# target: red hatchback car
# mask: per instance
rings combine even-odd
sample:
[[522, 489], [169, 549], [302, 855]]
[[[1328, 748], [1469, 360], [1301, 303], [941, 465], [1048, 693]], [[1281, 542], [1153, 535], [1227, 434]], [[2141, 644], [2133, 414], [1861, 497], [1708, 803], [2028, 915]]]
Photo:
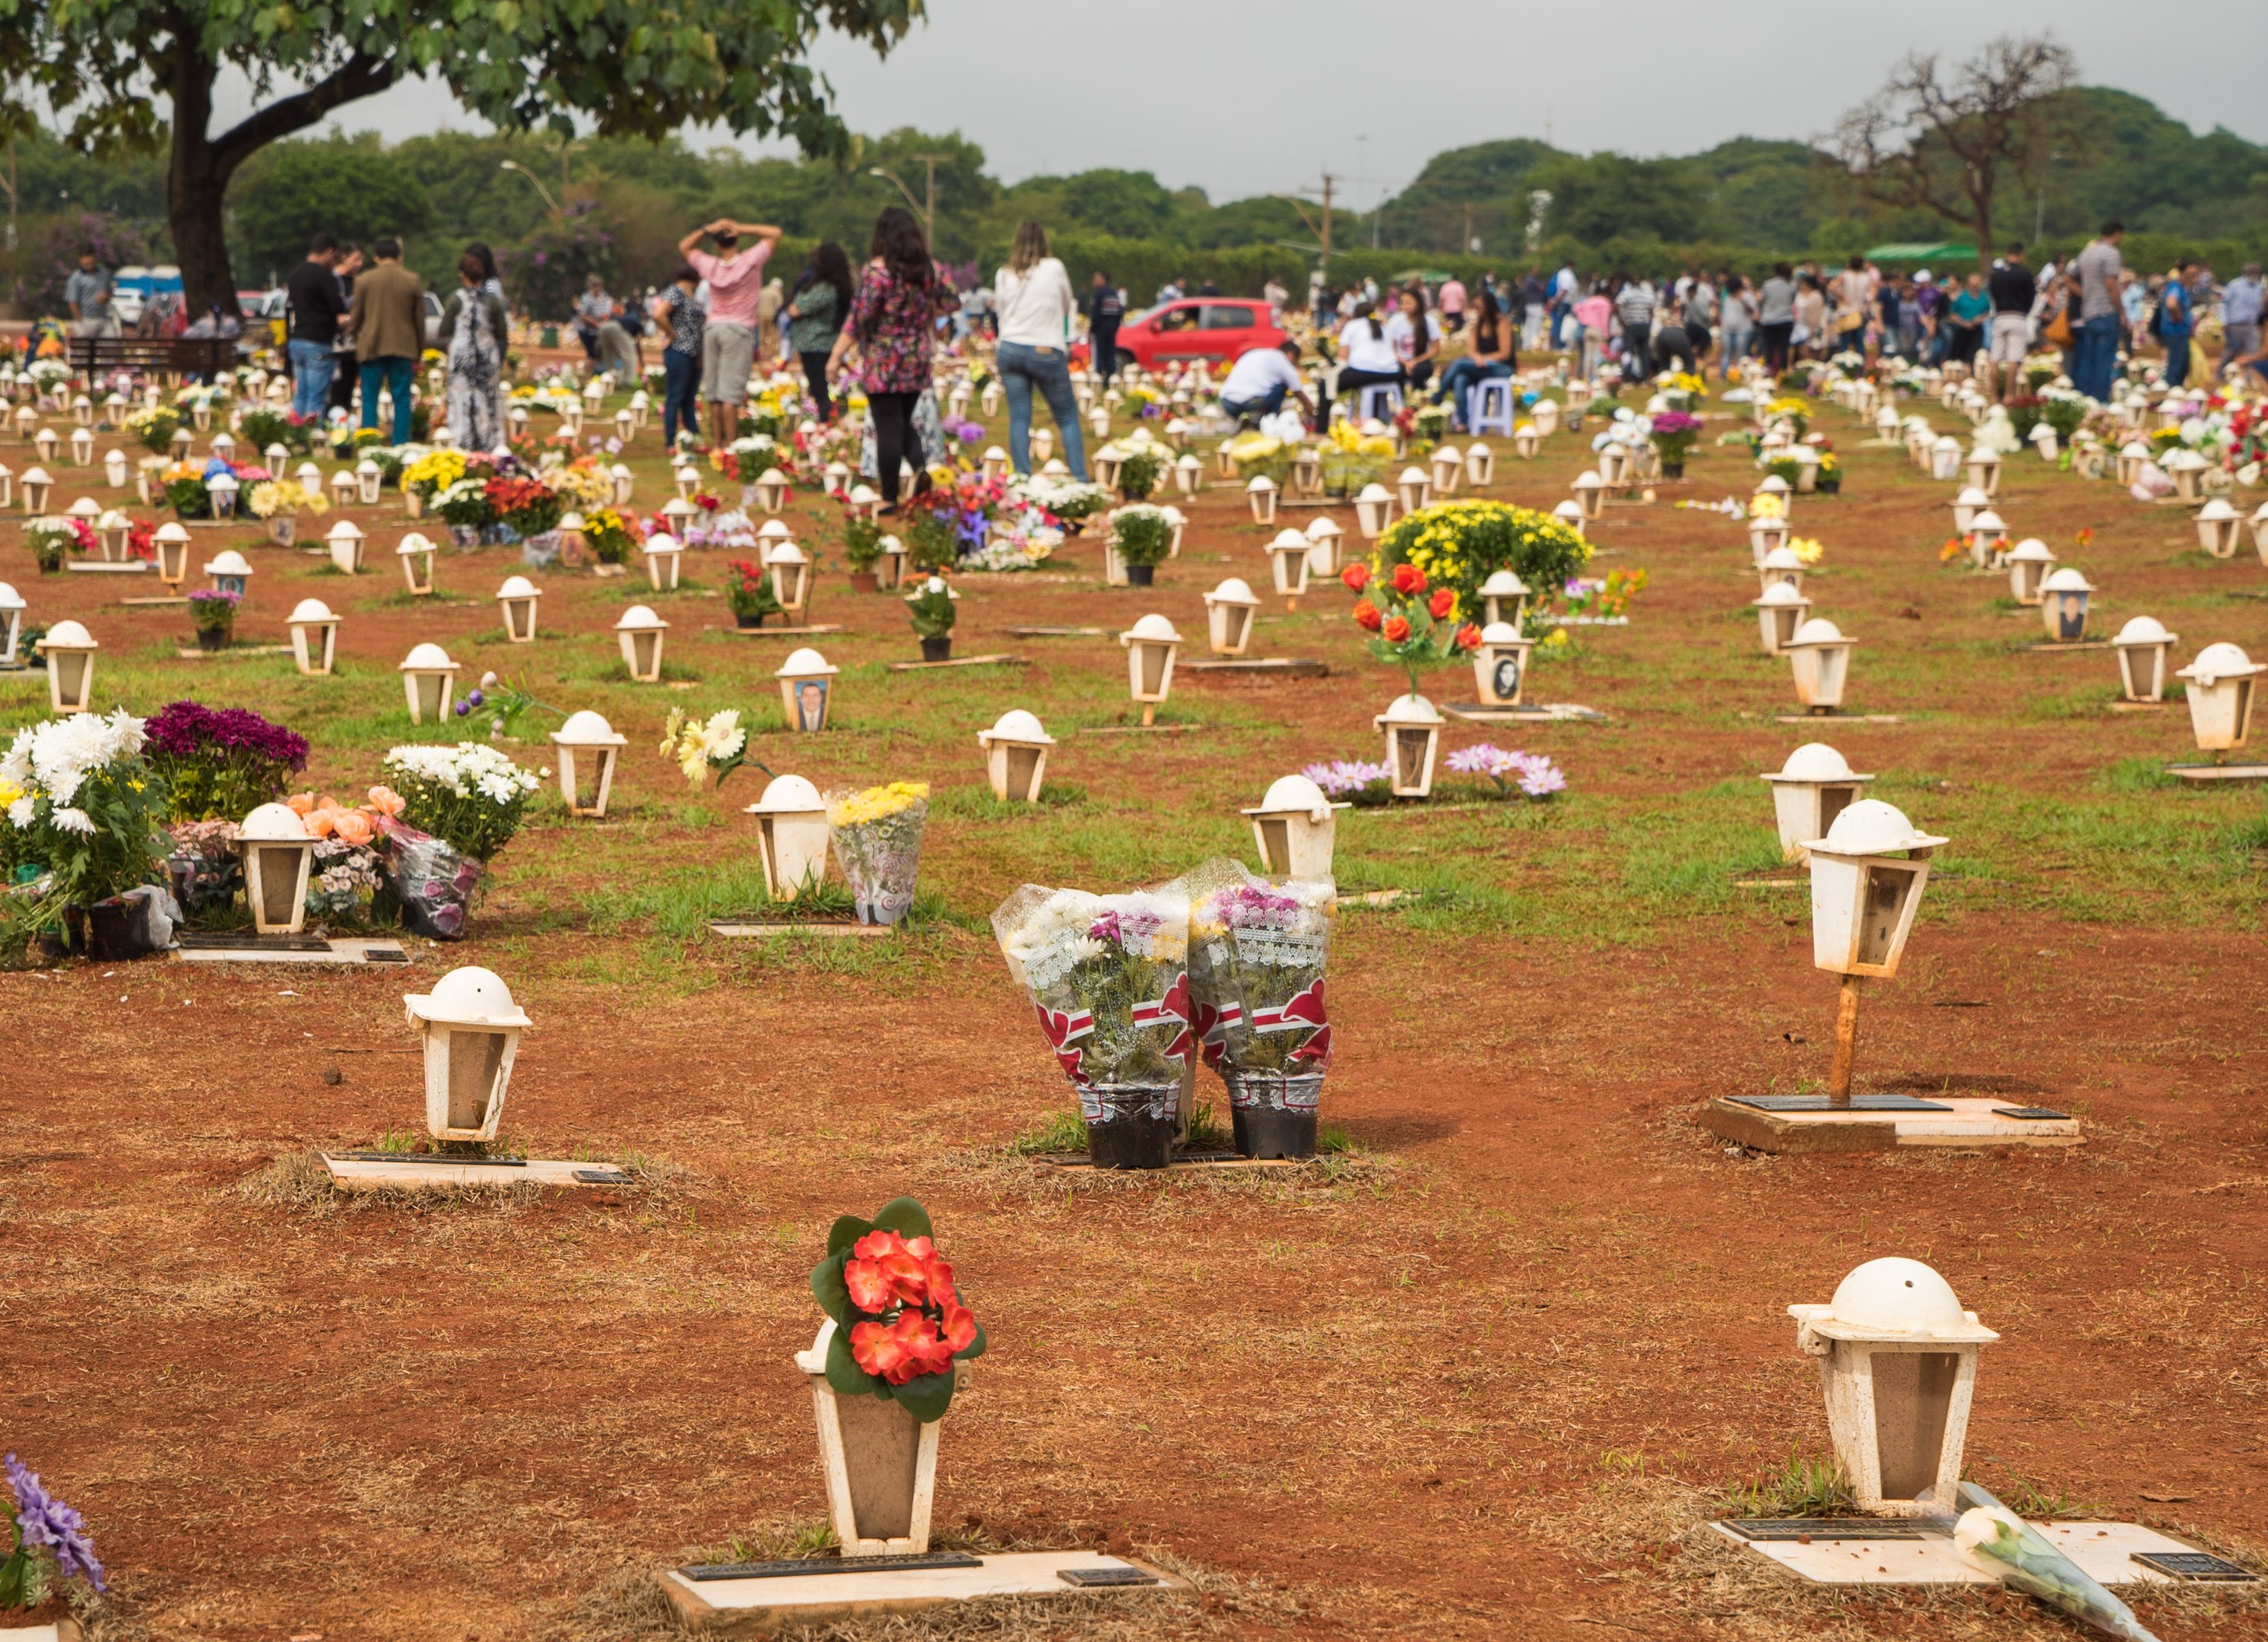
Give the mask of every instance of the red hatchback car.
[[1116, 348], [1145, 369], [1155, 369], [1166, 362], [1195, 358], [1230, 362], [1251, 348], [1279, 346], [1288, 335], [1271, 320], [1266, 301], [1206, 297], [1176, 300], [1126, 320], [1116, 336]]

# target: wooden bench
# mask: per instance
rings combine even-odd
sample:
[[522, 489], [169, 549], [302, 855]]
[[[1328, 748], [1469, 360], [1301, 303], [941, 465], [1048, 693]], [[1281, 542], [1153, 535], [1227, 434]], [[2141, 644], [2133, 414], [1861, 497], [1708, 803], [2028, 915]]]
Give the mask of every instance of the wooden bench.
[[148, 375], [175, 378], [201, 377], [209, 380], [234, 368], [237, 362], [237, 339], [146, 338], [131, 336], [67, 338], [70, 364], [85, 379], [121, 370], [138, 371]]

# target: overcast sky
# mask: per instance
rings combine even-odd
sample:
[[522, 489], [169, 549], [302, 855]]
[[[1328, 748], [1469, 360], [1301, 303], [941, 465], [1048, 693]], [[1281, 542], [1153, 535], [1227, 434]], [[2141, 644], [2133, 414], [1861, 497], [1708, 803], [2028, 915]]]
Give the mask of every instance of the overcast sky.
[[[1154, 172], [1168, 187], [1202, 186], [1216, 201], [1314, 187], [1325, 167], [1345, 177], [1348, 203], [1363, 210], [1400, 188], [1438, 151], [1493, 138], [1546, 136], [1565, 149], [1688, 153], [1736, 136], [1804, 139], [1822, 135], [1909, 49], [1963, 56], [1993, 34], [2051, 28], [2076, 54], [2083, 79], [2137, 92], [2201, 132], [2220, 123], [2255, 142], [2268, 142], [2268, 4], [2262, 0], [2188, 0], [2170, 9], [2123, 0], [1899, 0], [1889, 5], [1827, 0], [1796, 5], [1653, 0], [1547, 7], [1488, 0], [1423, 0], [1403, 8], [1341, 0], [1152, 0], [1129, 5], [1091, 0], [927, 0], [930, 17], [888, 60], [834, 38], [815, 54], [852, 129], [872, 133], [903, 125], [961, 133], [982, 145], [1003, 180], [1108, 166]], [[341, 124], [400, 138], [447, 125], [475, 126], [442, 87], [421, 82], [341, 110]], [[241, 90], [216, 124], [242, 113]]]

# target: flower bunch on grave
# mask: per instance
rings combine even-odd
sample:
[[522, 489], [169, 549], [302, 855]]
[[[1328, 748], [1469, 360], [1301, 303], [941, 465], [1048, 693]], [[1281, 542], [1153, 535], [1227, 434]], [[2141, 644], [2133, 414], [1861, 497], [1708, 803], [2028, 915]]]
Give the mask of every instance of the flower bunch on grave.
[[275, 800], [284, 792], [290, 776], [305, 769], [310, 752], [306, 738], [246, 708], [215, 709], [188, 699], [168, 703], [144, 723], [148, 761], [168, 787], [172, 815], [176, 821], [239, 820], [259, 805]]
[[784, 611], [773, 588], [770, 571], [755, 562], [737, 560], [728, 563], [727, 598], [735, 618], [753, 618], [760, 624], [764, 618]]
[[924, 1424], [944, 1417], [956, 1385], [955, 1364], [978, 1357], [986, 1349], [986, 1336], [962, 1299], [953, 1269], [937, 1252], [928, 1212], [913, 1198], [899, 1198], [883, 1206], [871, 1220], [843, 1215], [830, 1228], [827, 1255], [810, 1274], [810, 1289], [833, 1322], [825, 1376], [838, 1396], [872, 1395], [894, 1400]]
[[1164, 563], [1170, 555], [1174, 530], [1172, 517], [1160, 506], [1138, 502], [1116, 509], [1108, 516], [1113, 546], [1122, 560], [1128, 564], [1153, 566]]
[[1798, 394], [1785, 394], [1767, 404], [1765, 412], [1767, 422], [1784, 421], [1793, 425], [1793, 438], [1800, 440], [1808, 431], [1814, 410], [1813, 402]]
[[1109, 493], [1098, 484], [1069, 478], [1039, 475], [1018, 478], [1008, 486], [1011, 493], [1049, 517], [1053, 522], [1075, 529], [1088, 519], [1105, 511], [1112, 501]]
[[776, 465], [777, 442], [768, 435], [751, 435], [736, 439], [728, 446], [710, 451], [710, 466], [722, 476], [744, 483], [750, 483], [768, 468]]
[[1391, 802], [1391, 771], [1385, 763], [1361, 760], [1310, 763], [1300, 772], [1317, 785], [1329, 799], [1349, 800], [1359, 806], [1384, 806]]
[[1458, 594], [1448, 586], [1432, 587], [1425, 572], [1411, 562], [1396, 564], [1384, 575], [1374, 579], [1369, 566], [1359, 561], [1346, 565], [1340, 577], [1344, 586], [1361, 595], [1351, 614], [1359, 626], [1375, 635], [1366, 644], [1374, 658], [1407, 673], [1410, 696], [1418, 695], [1420, 672], [1451, 660], [1459, 651], [1474, 649], [1480, 642], [1479, 629], [1458, 618]]
[[468, 468], [464, 454], [453, 449], [434, 449], [409, 462], [401, 474], [400, 483], [402, 491], [416, 495], [427, 504], [438, 494], [464, 477]]
[[880, 522], [853, 511], [847, 511], [842, 529], [845, 559], [851, 571], [862, 574], [873, 572], [880, 556], [883, 533]]
[[1167, 468], [1167, 453], [1156, 446], [1138, 446], [1128, 449], [1122, 459], [1118, 473], [1118, 488], [1120, 494], [1130, 502], [1140, 502], [1154, 493]]
[[922, 783], [895, 782], [859, 791], [836, 790], [825, 794], [834, 851], [853, 895], [859, 922], [892, 925], [901, 921], [912, 904], [927, 811], [928, 784]]
[[193, 589], [187, 597], [193, 627], [199, 635], [232, 635], [241, 595], [232, 591], [204, 589]]
[[[500, 475], [488, 479], [482, 488], [495, 522], [503, 525], [525, 539], [556, 529], [565, 509], [557, 493], [541, 481], [520, 475]], [[442, 516], [449, 518], [445, 504]]]
[[480, 742], [460, 742], [453, 746], [407, 745], [394, 747], [381, 765], [391, 786], [404, 800], [399, 820], [484, 863], [512, 840], [540, 783], [537, 774], [520, 769], [504, 753]]
[[1382, 480], [1395, 454], [1394, 440], [1383, 435], [1364, 436], [1350, 419], [1332, 423], [1320, 448], [1321, 470], [1325, 490], [1332, 495], [1352, 496], [1367, 484]]
[[306, 454], [311, 449], [313, 422], [302, 420], [286, 412], [263, 407], [254, 407], [244, 411], [239, 425], [239, 434], [247, 445], [264, 452], [271, 445], [280, 445], [295, 454]]
[[455, 527], [475, 530], [484, 529], [496, 522], [494, 505], [488, 493], [488, 480], [468, 475], [438, 492], [431, 501], [431, 510], [446, 523]]
[[1646, 570], [1627, 571], [1616, 569], [1603, 578], [1572, 578], [1564, 584], [1561, 614], [1566, 619], [1595, 622], [1626, 616], [1631, 600], [1646, 586], [1648, 578]]
[[1026, 884], [1001, 904], [991, 920], [1011, 976], [1031, 1004], [1057, 1060], [1079, 1095], [1087, 1123], [1104, 1122], [1106, 1101], [1122, 1091], [1148, 1093], [1172, 1116], [1185, 1065], [1197, 1049], [1189, 990], [1189, 914], [1186, 898], [1166, 890], [1107, 896]]
[[920, 569], [953, 568], [966, 555], [981, 552], [986, 546], [992, 525], [998, 517], [1007, 491], [1002, 482], [971, 474], [946, 477], [907, 504], [911, 519], [908, 542]]
[[1801, 564], [1808, 566], [1815, 565], [1822, 560], [1824, 551], [1823, 543], [1815, 538], [1791, 537], [1788, 546]]
[[947, 583], [940, 577], [931, 575], [903, 599], [916, 635], [924, 640], [946, 637], [952, 632], [957, 618], [956, 601]]
[[634, 522], [612, 506], [604, 506], [585, 514], [584, 540], [599, 563], [612, 565], [624, 564], [644, 540], [644, 533]]
[[747, 762], [747, 736], [738, 710], [725, 709], [703, 718], [673, 709], [666, 721], [659, 750], [663, 757], [676, 763], [690, 785], [698, 790], [713, 776], [715, 785], [720, 788], [730, 774]]
[[59, 571], [68, 554], [85, 550], [73, 520], [65, 515], [34, 518], [24, 526], [23, 541], [33, 552], [40, 572]]
[[318, 799], [312, 792], [294, 795], [286, 801], [299, 814], [316, 842], [306, 903], [310, 915], [335, 918], [357, 913], [365, 897], [373, 895], [384, 884], [383, 828], [387, 821], [400, 814], [405, 804], [400, 796], [385, 786], [373, 786], [364, 805], [342, 806], [327, 793]]
[[1491, 784], [1498, 796], [1510, 797], [1515, 790], [1525, 797], [1540, 801], [1547, 800], [1566, 787], [1565, 774], [1548, 755], [1502, 749], [1486, 743], [1452, 751], [1447, 757], [1447, 767], [1454, 772], [1480, 776]]
[[14, 1501], [10, 1518], [13, 1543], [10, 1555], [0, 1562], [0, 1609], [28, 1608], [47, 1600], [55, 1583], [72, 1579], [83, 1579], [98, 1592], [107, 1589], [105, 1575], [78, 1512], [55, 1497], [11, 1451], [4, 1456], [4, 1470]]
[[305, 512], [318, 515], [328, 511], [328, 503], [319, 486], [304, 485], [292, 479], [272, 478], [254, 483], [246, 501], [254, 517], [268, 519]]
[[163, 455], [171, 448], [174, 434], [182, 426], [184, 418], [180, 411], [170, 406], [160, 405], [138, 409], [128, 414], [125, 428], [147, 451]]
[[18, 931], [54, 928], [62, 923], [66, 906], [87, 907], [160, 877], [170, 843], [160, 829], [169, 803], [166, 784], [146, 758], [144, 721], [120, 709], [108, 715], [79, 714], [21, 728], [0, 762], [0, 865], [8, 878], [30, 887], [23, 898], [11, 898], [4, 917]]
[[1404, 563], [1423, 574], [1425, 585], [1454, 592], [1459, 614], [1479, 608], [1479, 588], [1490, 574], [1509, 569], [1531, 588], [1556, 586], [1577, 573], [1588, 563], [1594, 549], [1580, 533], [1552, 514], [1491, 501], [1467, 498], [1440, 502], [1396, 519], [1379, 540], [1368, 572], [1373, 580], [1388, 577]]
[[684, 547], [695, 549], [707, 548], [744, 549], [755, 547], [758, 540], [755, 526], [745, 512], [736, 509], [714, 512], [707, 523], [688, 526], [680, 539]]
[[1665, 464], [1673, 467], [1683, 465], [1703, 427], [1700, 418], [1679, 410], [1665, 410], [1649, 418], [1650, 437]]
[[1204, 1061], [1222, 1073], [1235, 1106], [1266, 1104], [1291, 1110], [1313, 1110], [1333, 1053], [1325, 999], [1325, 969], [1336, 891], [1329, 881], [1264, 881], [1232, 859], [1207, 863], [1177, 881], [1189, 898], [1189, 981], [1196, 1010], [1194, 1024]]

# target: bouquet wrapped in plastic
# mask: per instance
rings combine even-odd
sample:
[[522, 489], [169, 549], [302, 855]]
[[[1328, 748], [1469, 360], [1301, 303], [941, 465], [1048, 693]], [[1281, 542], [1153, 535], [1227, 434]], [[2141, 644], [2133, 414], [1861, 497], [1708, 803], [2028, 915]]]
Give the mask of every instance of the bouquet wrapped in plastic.
[[410, 931], [436, 940], [462, 939], [485, 870], [482, 863], [444, 841], [383, 814], [374, 822], [382, 839], [387, 887], [399, 903], [402, 923]]
[[1026, 884], [999, 906], [991, 921], [1012, 976], [1030, 1002], [1056, 1057], [1079, 1094], [1093, 1162], [1099, 1167], [1162, 1167], [1169, 1160], [1186, 1070], [1196, 1047], [1188, 961], [1189, 902], [1170, 889], [1105, 896]]
[[846, 882], [854, 895], [858, 922], [872, 924], [895, 924], [902, 919], [914, 900], [919, 855], [926, 815], [927, 784], [917, 783], [893, 783], [861, 791], [837, 790], [826, 795], [833, 846]]
[[1303, 1157], [1314, 1154], [1321, 1089], [1331, 1059], [1331, 1035], [1325, 1003], [1325, 973], [1336, 889], [1329, 880], [1265, 880], [1234, 860], [1220, 859], [1199, 867], [1167, 888], [1186, 895], [1190, 907], [1189, 973], [1203, 1059], [1220, 1074], [1229, 1094], [1236, 1146], [1248, 1157]]
[[1978, 1485], [1964, 1482], [1959, 1491], [1960, 1502], [1966, 1506], [1952, 1530], [1955, 1545], [1973, 1565], [2101, 1631], [2128, 1642], [2158, 1642], [2125, 1604], [2081, 1569], [2043, 1535]]

